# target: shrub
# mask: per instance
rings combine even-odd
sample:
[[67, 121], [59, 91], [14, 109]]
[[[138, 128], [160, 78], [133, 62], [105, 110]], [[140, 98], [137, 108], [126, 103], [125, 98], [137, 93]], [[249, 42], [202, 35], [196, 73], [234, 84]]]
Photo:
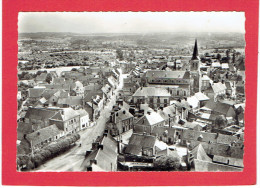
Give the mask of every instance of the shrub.
[[163, 171], [167, 171], [176, 170], [180, 168], [180, 159], [176, 157], [168, 156], [162, 156], [158, 158], [157, 158], [154, 163], [154, 167], [158, 169]]
[[17, 157], [17, 165], [20, 166], [26, 165], [27, 169], [32, 169], [41, 165], [45, 162], [51, 158], [55, 157], [63, 152], [64, 152], [70, 148], [71, 146], [71, 144], [75, 143], [80, 137], [80, 135], [78, 134], [74, 134], [60, 140], [56, 143], [45, 147], [34, 155], [35, 156], [30, 157], [26, 155]]

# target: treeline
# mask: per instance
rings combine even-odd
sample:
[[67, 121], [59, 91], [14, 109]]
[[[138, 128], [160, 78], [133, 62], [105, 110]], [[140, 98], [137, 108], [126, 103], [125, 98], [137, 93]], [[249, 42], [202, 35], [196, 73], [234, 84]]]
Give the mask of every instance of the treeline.
[[30, 170], [38, 167], [50, 159], [51, 159], [66, 151], [71, 148], [71, 147], [76, 141], [80, 139], [80, 135], [78, 134], [74, 134], [58, 141], [57, 143], [49, 145], [43, 148], [38, 152], [33, 155], [29, 156], [28, 155], [20, 156], [17, 157], [17, 167], [27, 170]]

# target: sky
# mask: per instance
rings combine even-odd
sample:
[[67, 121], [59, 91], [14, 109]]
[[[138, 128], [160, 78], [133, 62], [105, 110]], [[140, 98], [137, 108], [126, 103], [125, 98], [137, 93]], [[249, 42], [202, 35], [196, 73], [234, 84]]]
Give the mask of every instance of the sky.
[[169, 32], [236, 32], [245, 33], [245, 19], [244, 12], [20, 12], [18, 18], [18, 33], [29, 32], [61, 32], [86, 33], [146, 33]]

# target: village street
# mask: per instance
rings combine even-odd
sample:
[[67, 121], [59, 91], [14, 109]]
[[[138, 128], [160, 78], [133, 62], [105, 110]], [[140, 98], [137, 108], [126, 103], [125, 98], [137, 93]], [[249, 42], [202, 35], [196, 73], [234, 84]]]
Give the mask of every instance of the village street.
[[102, 135], [105, 128], [106, 123], [110, 117], [110, 113], [114, 104], [115, 104], [116, 100], [116, 96], [118, 95], [118, 91], [122, 88], [123, 79], [121, 76], [120, 81], [120, 83], [118, 87], [114, 92], [114, 94], [111, 99], [109, 103], [107, 103], [107, 104], [101, 112], [100, 116], [96, 121], [96, 125], [95, 125], [80, 132], [79, 133], [81, 137], [79, 142], [81, 142], [81, 147], [77, 145], [64, 153], [48, 161], [33, 171], [82, 171], [81, 166], [81, 165], [85, 158], [85, 155], [86, 151], [91, 149], [92, 143], [97, 137]]

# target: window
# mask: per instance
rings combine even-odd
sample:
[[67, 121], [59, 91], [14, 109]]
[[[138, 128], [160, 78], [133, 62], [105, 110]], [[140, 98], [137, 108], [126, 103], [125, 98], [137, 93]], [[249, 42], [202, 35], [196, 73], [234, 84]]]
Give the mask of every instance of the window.
[[160, 98], [157, 98], [157, 103], [160, 103]]
[[186, 91], [183, 91], [183, 95], [186, 96]]
[[164, 99], [164, 103], [167, 104], [167, 99]]
[[179, 96], [179, 91], [177, 89], [177, 96]]
[[153, 103], [153, 98], [150, 98], [150, 103]]

